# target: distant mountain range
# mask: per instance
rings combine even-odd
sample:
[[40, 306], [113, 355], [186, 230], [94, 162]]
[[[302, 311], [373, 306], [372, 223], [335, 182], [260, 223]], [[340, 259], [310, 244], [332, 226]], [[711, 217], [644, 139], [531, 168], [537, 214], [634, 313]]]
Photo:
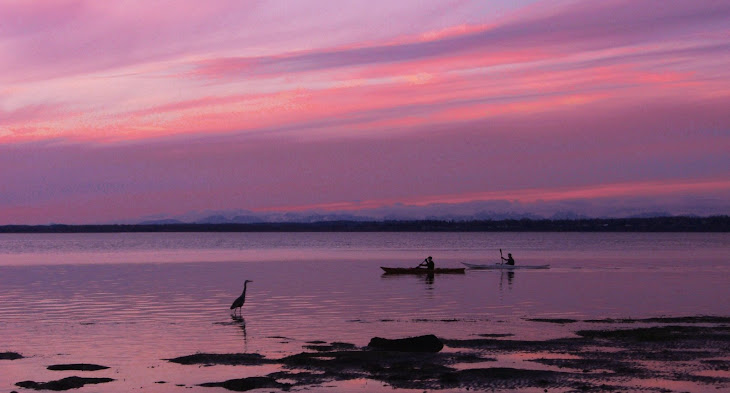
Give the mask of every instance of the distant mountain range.
[[194, 211], [179, 215], [159, 215], [144, 217], [137, 220], [128, 220], [114, 224], [178, 224], [182, 223], [211, 224], [299, 223], [310, 223], [332, 221], [350, 221], [355, 222], [428, 220], [447, 221], [502, 220], [522, 219], [541, 220], [541, 219], [564, 220], [618, 218], [641, 218], [683, 216], [705, 217], [730, 214], [730, 202], [720, 198], [665, 197], [661, 198], [640, 197], [626, 198], [606, 198], [586, 200], [539, 201], [526, 203], [506, 200], [482, 201], [449, 204], [437, 203], [422, 206], [400, 204], [357, 210], [328, 211], [315, 209], [292, 212], [280, 211], [260, 212], [242, 209]]
[[247, 214], [233, 213], [225, 214], [219, 213], [197, 217], [184, 216], [179, 218], [146, 219], [133, 223], [139, 225], [204, 224], [250, 224], [273, 223], [299, 223], [344, 222], [411, 221], [417, 220], [432, 221], [481, 221], [490, 220], [494, 221], [527, 219], [532, 220], [576, 220], [596, 218], [640, 218], [669, 217], [674, 216], [667, 212], [650, 212], [628, 215], [621, 217], [591, 217], [568, 211], [556, 213], [548, 217], [530, 213], [512, 213], [480, 212], [470, 215], [454, 215], [448, 214], [417, 217], [401, 215], [372, 216], [348, 213], [314, 213], [310, 212], [296, 213], [289, 212], [285, 213], [265, 213], [257, 214], [253, 212], [247, 212]]
[[[247, 224], [270, 223], [309, 223], [343, 221], [357, 222], [425, 220], [440, 221], [464, 221], [487, 220], [528, 219], [541, 219], [545, 218], [532, 214], [504, 214], [488, 212], [482, 212], [472, 215], [432, 215], [420, 217], [416, 217], [401, 215], [373, 216], [340, 212], [326, 213], [307, 212], [299, 213], [266, 213], [258, 214], [251, 212], [247, 214], [224, 214], [218, 213], [197, 218], [189, 217], [154, 219], [143, 220], [135, 224], [144, 225], [177, 224]], [[569, 213], [556, 215], [550, 218], [574, 219], [587, 217]]]
[[357, 210], [328, 211], [315, 209], [299, 211], [273, 211], [261, 212], [241, 209], [196, 211], [178, 215], [160, 215], [144, 217], [137, 220], [128, 220], [116, 224], [162, 224], [185, 223], [216, 224], [289, 223], [310, 223], [328, 221], [400, 221], [423, 220], [458, 221], [523, 219], [539, 220], [543, 219], [560, 220], [564, 219], [619, 218], [641, 218], [683, 216], [705, 217], [730, 214], [730, 202], [721, 198], [674, 196], [657, 197], [608, 198], [525, 202], [501, 200], [477, 201], [462, 203], [437, 203], [426, 205], [408, 205], [398, 203], [381, 207]]

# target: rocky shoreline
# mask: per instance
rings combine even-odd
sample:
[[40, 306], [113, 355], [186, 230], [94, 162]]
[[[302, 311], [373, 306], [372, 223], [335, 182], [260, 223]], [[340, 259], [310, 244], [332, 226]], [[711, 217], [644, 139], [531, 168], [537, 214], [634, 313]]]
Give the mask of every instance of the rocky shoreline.
[[[447, 389], [508, 390], [529, 388], [558, 389], [571, 392], [636, 390], [666, 392], [670, 389], [643, 386], [641, 381], [662, 380], [702, 384], [713, 390], [730, 387], [730, 318], [703, 317], [641, 320], [600, 320], [601, 323], [656, 323], [656, 326], [612, 329], [578, 330], [575, 337], [538, 341], [513, 340], [502, 337], [483, 337], [466, 340], [439, 339], [452, 350], [445, 352], [374, 348], [370, 345], [360, 348], [344, 343], [318, 344], [314, 352], [307, 351], [277, 359], [270, 359], [254, 354], [195, 354], [168, 360], [180, 364], [213, 365], [217, 364], [240, 365], [279, 364], [283, 370], [265, 376], [206, 383], [200, 386], [220, 386], [233, 391], [241, 391], [262, 387], [285, 390], [320, 385], [328, 382], [362, 378], [380, 381], [395, 388], [432, 390]], [[547, 355], [530, 361], [552, 369], [531, 368], [483, 367], [499, 357], [518, 353], [539, 353]], [[574, 320], [542, 320], [546, 323], [574, 323]], [[719, 371], [718, 376], [710, 376], [712, 371]], [[296, 383], [280, 383], [285, 379]]]
[[[621, 391], [671, 392], [672, 383], [689, 383], [706, 386], [707, 390], [730, 389], [730, 317], [689, 317], [685, 318], [666, 318], [581, 321], [562, 319], [543, 319], [535, 322], [568, 324], [579, 322], [621, 323], [618, 328], [576, 330], [571, 337], [539, 341], [515, 340], [508, 335], [477, 334], [474, 339], [448, 339], [431, 335], [393, 340], [374, 337], [366, 347], [358, 347], [350, 343], [318, 341], [306, 343], [302, 352], [278, 358], [271, 358], [255, 353], [234, 353], [230, 354], [198, 353], [165, 360], [185, 367], [192, 365], [204, 366], [225, 365], [241, 366], [278, 365], [278, 371], [259, 376], [201, 383], [200, 387], [221, 387], [233, 391], [244, 391], [262, 388], [278, 391], [315, 389], [328, 383], [358, 379], [375, 380], [397, 389], [439, 390], [446, 389], [499, 390], [539, 389], [544, 391], [557, 390], [562, 392]], [[114, 382], [112, 378], [84, 378], [75, 376], [47, 382], [21, 381], [15, 386], [39, 390], [67, 390], [90, 384]], [[497, 359], [520, 354], [534, 354], [529, 360], [530, 367], [502, 367]], [[82, 364], [48, 366], [50, 370], [104, 370], [105, 366]], [[0, 359], [9, 360], [23, 358], [21, 354], [6, 352], [0, 354]], [[651, 384], [646, 381], [667, 381], [664, 387]], [[632, 323], [643, 324], [638, 327], [624, 326]]]

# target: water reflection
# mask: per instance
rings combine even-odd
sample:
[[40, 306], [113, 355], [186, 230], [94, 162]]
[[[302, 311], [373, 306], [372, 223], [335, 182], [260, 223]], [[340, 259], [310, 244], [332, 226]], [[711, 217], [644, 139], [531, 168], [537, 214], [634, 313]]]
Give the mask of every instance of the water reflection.
[[[454, 339], [470, 339], [475, 334], [508, 332], [522, 339], [562, 338], [577, 326], [526, 322], [523, 318], [566, 318], [583, 319], [727, 314], [729, 263], [727, 259], [729, 235], [679, 235], [504, 234], [202, 234], [203, 242], [194, 243], [196, 235], [144, 235], [118, 238], [151, 242], [151, 246], [121, 246], [106, 252], [105, 244], [118, 236], [54, 236], [46, 244], [63, 246], [67, 240], [79, 239], [78, 248], [56, 254], [35, 248], [28, 253], [4, 251], [0, 235], [0, 326], [3, 332], [4, 349], [29, 355], [25, 363], [2, 364], [0, 391], [11, 391], [18, 379], [52, 379], [37, 375], [43, 363], [65, 352], [67, 358], [115, 366], [128, 381], [158, 378], [160, 372], [175, 376], [176, 382], [192, 385], [214, 379], [231, 379], [230, 368], [212, 366], [199, 375], [194, 367], [183, 373], [159, 360], [199, 352], [245, 352], [277, 357], [300, 352], [302, 343], [310, 340], [341, 341], [363, 346], [376, 334], [394, 338], [435, 333]], [[483, 263], [484, 248], [506, 245], [513, 249], [525, 249], [525, 264], [552, 263], [555, 268], [543, 271], [520, 271], [520, 282], [515, 281], [515, 272], [468, 271], [458, 275], [415, 275], [380, 276], [380, 264], [407, 264], [424, 249], [434, 250], [446, 243], [450, 248], [438, 253], [440, 260]], [[231, 300], [241, 293], [241, 277], [255, 279], [242, 313], [247, 317], [228, 318]], [[345, 250], [335, 247], [338, 241], [352, 238], [355, 245]], [[214, 239], [225, 239], [227, 246], [221, 250], [214, 247]], [[15, 257], [31, 260], [27, 265], [13, 263]], [[670, 250], [656, 257], [656, 250]], [[115, 390], [101, 387], [100, 392]], [[78, 258], [69, 255], [78, 250]]]
[[502, 271], [500, 275], [499, 288], [500, 291], [502, 291], [504, 286], [504, 282], [506, 281], [508, 290], [512, 290], [512, 285], [515, 273], [514, 271], [510, 271], [506, 272]]
[[433, 290], [433, 285], [435, 281], [435, 274], [431, 273], [427, 274], [411, 274], [413, 275], [405, 274], [389, 274], [385, 273], [381, 275], [381, 279], [391, 280], [396, 281], [394, 280], [401, 279], [404, 281], [413, 281], [411, 280], [422, 281], [425, 285], [426, 290]]
[[247, 338], [246, 325], [245, 319], [239, 316], [237, 320], [238, 323], [239, 321], [239, 326], [241, 330], [243, 335], [244, 347], [244, 353], [248, 352], [247, 346], [248, 342]]
[[434, 277], [435, 275], [431, 273], [432, 274], [427, 274], [425, 277], [425, 283], [427, 284], [427, 288], [428, 290], [432, 290], [433, 288], [432, 286], [434, 282]]
[[214, 325], [230, 326], [234, 326], [239, 328], [242, 334], [244, 345], [244, 353], [248, 352], [247, 348], [248, 344], [246, 324], [246, 320], [242, 316], [236, 315], [230, 315], [231, 322], [215, 322]]

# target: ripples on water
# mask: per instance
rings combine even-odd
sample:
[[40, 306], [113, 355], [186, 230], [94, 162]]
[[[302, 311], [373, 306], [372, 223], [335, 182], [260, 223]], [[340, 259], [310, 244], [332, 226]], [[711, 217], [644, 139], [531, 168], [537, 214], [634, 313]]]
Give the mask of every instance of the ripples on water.
[[[726, 234], [384, 233], [278, 233], [206, 234], [118, 234], [0, 235], [0, 347], [0, 351], [16, 351], [32, 357], [30, 363], [95, 362], [151, 379], [160, 377], [150, 367], [177, 372], [161, 359], [199, 352], [256, 352], [272, 356], [301, 351], [307, 340], [344, 341], [364, 346], [372, 336], [396, 337], [430, 333], [449, 338], [466, 338], [485, 333], [514, 333], [523, 338], [544, 338], [567, 334], [564, 329], [527, 322], [526, 318], [632, 318], [708, 314], [723, 315], [727, 313], [730, 237]], [[432, 254], [438, 266], [459, 266], [461, 262], [496, 263], [501, 248], [514, 254], [519, 264], [551, 263], [551, 270], [514, 272], [468, 271], [465, 275], [409, 276], [382, 276], [379, 266], [412, 266]], [[0, 376], [0, 389], [12, 390], [12, 383], [25, 379], [43, 379], [15, 363]], [[245, 279], [252, 279], [243, 310], [245, 324], [230, 320], [228, 307], [240, 293]], [[203, 376], [193, 373], [176, 378], [200, 383]], [[227, 376], [232, 370], [215, 368]]]

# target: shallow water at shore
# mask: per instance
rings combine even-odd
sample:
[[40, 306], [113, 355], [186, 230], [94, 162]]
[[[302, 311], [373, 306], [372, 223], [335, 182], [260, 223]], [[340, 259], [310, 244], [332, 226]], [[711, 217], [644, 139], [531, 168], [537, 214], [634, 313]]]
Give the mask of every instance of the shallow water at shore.
[[[94, 363], [112, 367], [92, 374], [118, 379], [113, 383], [94, 385], [93, 391], [116, 391], [143, 388], [169, 392], [204, 382], [268, 374], [277, 368], [271, 365], [250, 367], [219, 366], [182, 368], [162, 360], [192, 353], [258, 353], [273, 358], [303, 351], [309, 341], [341, 341], [363, 346], [375, 335], [392, 338], [432, 333], [447, 339], [469, 339], [481, 334], [514, 334], [509, 338], [542, 340], [570, 336], [594, 319], [727, 314], [726, 300], [730, 298], [730, 235], [724, 234], [387, 233], [203, 234], [122, 234], [0, 235], [0, 328], [3, 332], [0, 351], [17, 351], [27, 358], [1, 362], [0, 390], [11, 391], [18, 380], [48, 381], [77, 373], [46, 371], [46, 365], [64, 363]], [[461, 262], [496, 263], [501, 248], [514, 254], [519, 264], [551, 263], [551, 270], [506, 272], [468, 271], [462, 275], [410, 276], [384, 276], [378, 266], [412, 266], [432, 254], [438, 266], [459, 267]], [[243, 311], [244, 323], [230, 319], [228, 306], [240, 293], [244, 279], [251, 279]], [[372, 391], [377, 381], [335, 383], [332, 390]], [[574, 323], [545, 323], [536, 319], [574, 319]], [[502, 358], [499, 364], [526, 364], [521, 359]]]

